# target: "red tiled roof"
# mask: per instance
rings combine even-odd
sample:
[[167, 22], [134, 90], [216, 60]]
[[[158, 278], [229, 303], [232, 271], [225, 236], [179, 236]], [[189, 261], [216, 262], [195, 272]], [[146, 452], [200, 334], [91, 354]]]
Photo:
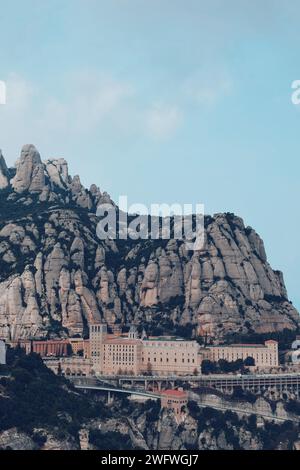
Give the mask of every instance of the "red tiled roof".
[[212, 349], [215, 348], [224, 348], [243, 347], [264, 348], [266, 344], [277, 344], [277, 341], [273, 340], [266, 340], [264, 344], [246, 343], [237, 343], [225, 345], [226, 344], [215, 345], [209, 346], [207, 347]]
[[[55, 340], [34, 340], [31, 342], [35, 345], [52, 345], [67, 344], [69, 343], [69, 339], [59, 339]], [[23, 343], [23, 340], [22, 341]]]
[[142, 342], [139, 340], [133, 340], [121, 338], [114, 338], [110, 339], [106, 339], [104, 342], [104, 344], [112, 344], [129, 345], [134, 345], [139, 344]]
[[236, 347], [249, 347], [258, 348], [262, 348], [267, 347], [263, 344], [248, 344], [244, 343], [242, 344], [238, 344], [220, 345], [216, 345], [208, 346], [208, 349], [220, 348], [224, 348], [228, 349]]
[[187, 392], [185, 391], [169, 389], [161, 392], [162, 395], [166, 395], [181, 398], [183, 398], [187, 397]]

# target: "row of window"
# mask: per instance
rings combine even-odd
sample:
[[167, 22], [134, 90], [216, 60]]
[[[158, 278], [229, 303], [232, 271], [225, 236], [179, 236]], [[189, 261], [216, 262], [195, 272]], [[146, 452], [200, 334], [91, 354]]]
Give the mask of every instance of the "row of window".
[[[156, 357], [152, 358], [152, 361], [150, 357], [148, 357], [147, 362], [150, 363], [153, 361], [154, 362], [158, 362]], [[164, 362], [169, 363], [169, 358], [165, 358], [165, 359], [162, 358], [161, 357], [159, 362]], [[188, 358], [186, 362], [189, 363], [195, 363], [195, 359], [190, 359]], [[185, 359], [183, 357], [180, 362], [180, 359], [178, 362], [185, 363]], [[171, 362], [177, 363], [177, 359], [178, 358], [174, 358], [173, 362], [172, 360]], [[143, 356], [142, 358], [142, 362], [145, 362], [145, 358]]]
[[178, 354], [183, 356], [187, 355], [188, 356], [194, 356], [197, 354], [193, 352], [192, 353], [184, 351], [178, 351], [174, 350], [170, 351], [148, 351], [144, 349], [143, 352], [143, 353], [148, 354], [163, 354], [168, 356], [169, 354], [169, 353], [173, 355], [177, 355]]
[[168, 399], [167, 402], [169, 404], [175, 403], [178, 404], [186, 404], [187, 402], [187, 400], [180, 400], [172, 399]]
[[198, 348], [198, 344], [193, 345], [192, 346], [190, 342], [176, 342], [178, 341], [163, 343], [161, 341], [157, 342], [151, 342], [147, 341], [144, 343], [144, 347], [147, 348], [155, 348], [166, 347], [172, 349], [177, 349], [178, 347], [183, 348], [189, 348], [193, 347], [194, 348]]
[[108, 364], [113, 366], [116, 365], [129, 365], [133, 366], [134, 365], [134, 361], [125, 361], [125, 362], [121, 360], [117, 360], [109, 361], [103, 360], [103, 364], [106, 365]]
[[116, 360], [121, 361], [121, 360], [125, 361], [129, 360], [130, 361], [134, 361], [134, 357], [131, 355], [120, 355], [114, 354], [112, 355], [108, 354], [103, 356], [103, 360], [107, 359], [105, 358], [110, 358], [114, 361]]

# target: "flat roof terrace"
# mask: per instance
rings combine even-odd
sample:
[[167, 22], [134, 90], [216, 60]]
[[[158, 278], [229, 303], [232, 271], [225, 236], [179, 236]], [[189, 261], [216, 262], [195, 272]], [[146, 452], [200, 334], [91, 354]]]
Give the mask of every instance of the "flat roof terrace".
[[264, 344], [233, 344], [229, 345], [214, 345], [206, 347], [209, 349], [216, 348], [234, 348], [232, 347], [239, 348], [266, 348], [268, 347]]
[[171, 341], [178, 341], [191, 342], [196, 340], [188, 340], [183, 338], [172, 336], [160, 336], [158, 337], [152, 337], [146, 338], [142, 341], [158, 341], [162, 342]]

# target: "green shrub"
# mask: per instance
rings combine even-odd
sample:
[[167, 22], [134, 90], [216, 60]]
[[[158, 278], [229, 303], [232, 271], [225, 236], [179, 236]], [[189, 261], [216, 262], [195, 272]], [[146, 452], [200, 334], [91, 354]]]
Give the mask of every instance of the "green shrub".
[[132, 444], [130, 439], [128, 435], [125, 435], [118, 432], [109, 432], [105, 433], [99, 430], [91, 430], [89, 437], [89, 442], [93, 445], [99, 450], [133, 450]]

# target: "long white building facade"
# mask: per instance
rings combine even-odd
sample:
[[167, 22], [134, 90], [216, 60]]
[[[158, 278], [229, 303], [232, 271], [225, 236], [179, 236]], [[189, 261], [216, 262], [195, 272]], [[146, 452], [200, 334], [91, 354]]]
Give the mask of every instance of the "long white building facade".
[[128, 337], [109, 335], [105, 324], [95, 324], [90, 326], [90, 356], [96, 373], [104, 375], [117, 375], [121, 374], [128, 375], [150, 374], [155, 375], [190, 375], [200, 373], [201, 358], [199, 344], [195, 341], [190, 341], [175, 337], [168, 336], [144, 338], [140, 339], [135, 327], [131, 327]]

